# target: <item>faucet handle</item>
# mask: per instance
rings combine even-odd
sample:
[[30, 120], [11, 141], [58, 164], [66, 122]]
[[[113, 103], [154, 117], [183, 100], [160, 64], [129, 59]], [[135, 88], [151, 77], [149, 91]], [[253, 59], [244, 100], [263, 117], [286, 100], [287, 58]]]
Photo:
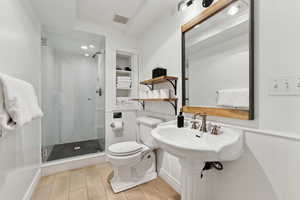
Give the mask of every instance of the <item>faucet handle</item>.
[[194, 129], [198, 129], [200, 126], [200, 122], [199, 121], [194, 119], [194, 120], [189, 121], [193, 124], [192, 125], [191, 128]]
[[220, 132], [221, 126], [215, 125], [212, 126], [211, 134], [214, 135], [220, 135]]

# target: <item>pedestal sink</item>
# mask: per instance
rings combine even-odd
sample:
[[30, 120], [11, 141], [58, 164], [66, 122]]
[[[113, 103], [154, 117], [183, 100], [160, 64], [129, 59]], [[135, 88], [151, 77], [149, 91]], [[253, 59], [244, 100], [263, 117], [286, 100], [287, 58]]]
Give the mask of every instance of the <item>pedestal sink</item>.
[[198, 130], [194, 130], [189, 127], [179, 128], [174, 124], [169, 125], [163, 125], [158, 127], [152, 131], [152, 135], [162, 149], [171, 154], [178, 157], [182, 166], [182, 183], [181, 200], [206, 200], [201, 198], [201, 192], [200, 188], [202, 183], [201, 180], [201, 172], [206, 162], [213, 161], [232, 161], [239, 158], [243, 151], [243, 135], [242, 131], [230, 128], [221, 128], [221, 135], [212, 135], [209, 133], [203, 133]]

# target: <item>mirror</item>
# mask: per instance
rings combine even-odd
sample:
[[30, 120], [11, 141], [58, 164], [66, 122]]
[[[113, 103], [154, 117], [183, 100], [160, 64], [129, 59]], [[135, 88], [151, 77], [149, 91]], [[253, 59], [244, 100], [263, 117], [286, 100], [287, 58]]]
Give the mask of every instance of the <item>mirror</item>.
[[254, 78], [253, 53], [253, 41], [252, 0], [220, 0], [208, 8], [193, 20], [182, 27], [183, 37], [183, 64], [182, 68], [183, 92], [183, 111], [193, 113], [198, 112], [202, 112], [210, 115], [250, 120], [254, 118], [254, 93], [253, 82]]

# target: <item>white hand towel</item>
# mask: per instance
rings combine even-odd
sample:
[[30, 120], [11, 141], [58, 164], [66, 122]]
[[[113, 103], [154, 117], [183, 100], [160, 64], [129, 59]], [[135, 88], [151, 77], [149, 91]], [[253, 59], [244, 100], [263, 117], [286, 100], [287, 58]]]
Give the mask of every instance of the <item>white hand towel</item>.
[[238, 108], [249, 108], [249, 89], [247, 88], [243, 88], [241, 89], [229, 89], [219, 90], [218, 93], [217, 104], [221, 106], [224, 106]]
[[44, 116], [38, 104], [38, 100], [33, 86], [25, 81], [17, 79], [7, 75], [0, 73], [0, 104], [1, 102], [0, 109], [0, 126], [7, 130], [12, 130], [16, 128], [16, 126], [22, 126], [28, 123], [32, 120], [39, 117]]

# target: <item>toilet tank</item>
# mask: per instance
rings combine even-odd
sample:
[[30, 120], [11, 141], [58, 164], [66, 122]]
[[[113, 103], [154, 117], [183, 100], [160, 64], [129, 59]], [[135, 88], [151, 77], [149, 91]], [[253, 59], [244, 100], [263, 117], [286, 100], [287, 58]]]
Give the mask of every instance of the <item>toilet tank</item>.
[[138, 138], [139, 141], [147, 146], [152, 149], [158, 148], [157, 147], [157, 145], [154, 139], [151, 134], [151, 131], [156, 128], [158, 124], [162, 123], [163, 121], [160, 119], [144, 116], [142, 117], [137, 118], [138, 132], [137, 134]]

